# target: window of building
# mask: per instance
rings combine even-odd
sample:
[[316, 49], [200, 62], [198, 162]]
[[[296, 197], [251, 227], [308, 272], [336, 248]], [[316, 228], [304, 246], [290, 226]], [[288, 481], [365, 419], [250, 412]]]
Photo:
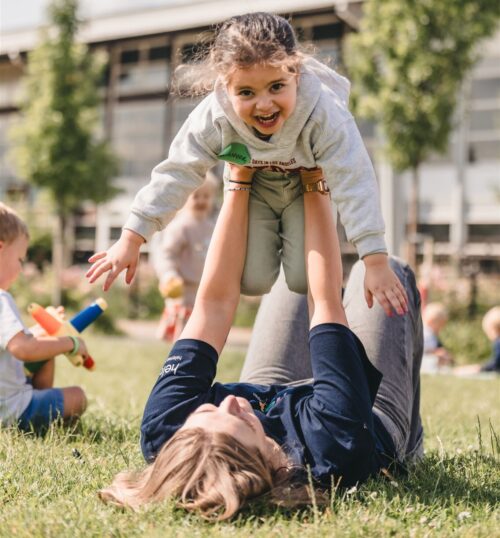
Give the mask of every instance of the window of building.
[[0, 63], [0, 78], [1, 82], [0, 87], [0, 107], [11, 107], [19, 104], [22, 96], [22, 79], [23, 69], [22, 64], [15, 64], [9, 61]]
[[9, 154], [13, 148], [9, 133], [19, 116], [16, 113], [0, 114], [0, 192], [7, 190], [14, 181], [17, 175], [13, 165], [11, 156]]
[[167, 44], [144, 40], [137, 43], [126, 46], [120, 51], [119, 68], [119, 74], [117, 88], [120, 95], [128, 95], [136, 93], [148, 93], [166, 90], [170, 79], [170, 48]]
[[467, 226], [468, 230], [468, 238], [469, 242], [491, 242], [500, 243], [500, 224], [471, 224]]
[[122, 176], [149, 178], [152, 169], [155, 165], [166, 157], [164, 149], [164, 142], [166, 119], [166, 110], [165, 101], [159, 99], [157, 100], [129, 101], [116, 103], [113, 110], [113, 146], [120, 159], [122, 167]]
[[430, 236], [436, 242], [450, 242], [450, 224], [418, 224], [418, 233], [426, 236]]

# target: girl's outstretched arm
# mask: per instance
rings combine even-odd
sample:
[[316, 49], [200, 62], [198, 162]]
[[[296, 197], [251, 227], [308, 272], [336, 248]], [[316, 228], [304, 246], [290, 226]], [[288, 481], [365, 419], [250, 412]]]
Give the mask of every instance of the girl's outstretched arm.
[[308, 288], [308, 295], [310, 322], [311, 328], [322, 323], [338, 323], [348, 326], [342, 303], [342, 267], [339, 243], [331, 209], [330, 196], [317, 192], [304, 192], [305, 229], [305, 254]]
[[226, 192], [209, 247], [205, 264], [193, 311], [180, 337], [202, 340], [211, 345], [220, 353], [225, 343], [239, 300], [241, 278], [246, 254], [248, 221], [248, 207], [252, 170], [231, 167], [231, 178], [240, 181]]

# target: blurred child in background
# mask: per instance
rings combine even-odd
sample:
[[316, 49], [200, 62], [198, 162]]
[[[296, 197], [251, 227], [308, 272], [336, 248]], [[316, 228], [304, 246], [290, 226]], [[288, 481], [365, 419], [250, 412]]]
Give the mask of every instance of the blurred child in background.
[[500, 306], [495, 306], [488, 311], [483, 318], [482, 323], [482, 327], [485, 334], [492, 343], [492, 354], [489, 360], [483, 364], [474, 364], [466, 365], [455, 368], [454, 373], [458, 375], [472, 375], [480, 373], [493, 373], [500, 374]]
[[423, 322], [424, 350], [421, 371], [425, 373], [435, 373], [448, 370], [453, 364], [453, 357], [445, 348], [439, 338], [439, 334], [448, 322], [448, 313], [445, 307], [442, 303], [435, 302], [427, 304], [423, 312], [422, 316]]
[[488, 311], [483, 318], [482, 325], [483, 330], [488, 338], [492, 343], [492, 354], [490, 360], [479, 368], [481, 372], [493, 372], [500, 373], [500, 306], [495, 306]]
[[[25, 431], [41, 431], [59, 417], [69, 421], [78, 417], [84, 412], [87, 403], [85, 394], [80, 387], [53, 388], [55, 365], [54, 356], [64, 353], [87, 355], [87, 351], [84, 341], [80, 338], [69, 336], [56, 337], [40, 334], [34, 335], [23, 323], [18, 309], [11, 294], [7, 291], [19, 276], [27, 251], [29, 240], [29, 233], [25, 224], [16, 213], [4, 204], [0, 203], [0, 426], [16, 424]], [[24, 372], [23, 362], [33, 362], [48, 359], [29, 381]]]
[[166, 302], [157, 333], [159, 338], [172, 342], [177, 339], [191, 313], [195, 297], [201, 277], [206, 256], [215, 223], [213, 216], [214, 199], [217, 182], [215, 175], [208, 173], [204, 183], [190, 195], [185, 205], [170, 224], [162, 231], [153, 247], [153, 264], [159, 280], [159, 289]]

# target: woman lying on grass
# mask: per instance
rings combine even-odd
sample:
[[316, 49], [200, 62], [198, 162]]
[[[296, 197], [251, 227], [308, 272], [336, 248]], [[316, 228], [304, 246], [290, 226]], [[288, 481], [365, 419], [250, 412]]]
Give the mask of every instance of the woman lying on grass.
[[[225, 343], [239, 299], [241, 277], [245, 259], [250, 186], [227, 191], [215, 229], [192, 315], [165, 363], [146, 405], [141, 430], [142, 451], [150, 465], [140, 473], [121, 472], [110, 486], [99, 493], [103, 500], [132, 508], [174, 497], [179, 507], [200, 512], [203, 517], [222, 520], [231, 517], [250, 499], [269, 492], [274, 501], [290, 504], [288, 496], [306, 489], [287, 486], [307, 483], [307, 467], [316, 487], [328, 490], [334, 485], [350, 487], [378, 474], [409, 454], [421, 451], [421, 428], [418, 420], [418, 436], [411, 433], [418, 416], [419, 376], [410, 388], [415, 357], [421, 356], [421, 333], [418, 298], [412, 273], [407, 266], [393, 264], [409, 295], [409, 312], [404, 316], [387, 317], [379, 305], [370, 310], [366, 307], [362, 285], [347, 286], [346, 294], [360, 298], [353, 306], [371, 315], [370, 328], [385, 352], [382, 363], [394, 373], [378, 407], [373, 407], [382, 375], [369, 361], [362, 343], [349, 328], [342, 302], [342, 271], [339, 247], [328, 196], [318, 192], [304, 192], [305, 226], [305, 250], [310, 318], [310, 349], [313, 380], [291, 378], [289, 383], [274, 384], [272, 379], [265, 384], [239, 383], [227, 384], [213, 383], [218, 357]], [[261, 358], [273, 369], [273, 357]], [[303, 357], [290, 357], [290, 364], [299, 363]], [[242, 181], [249, 181], [244, 169], [240, 171]]]

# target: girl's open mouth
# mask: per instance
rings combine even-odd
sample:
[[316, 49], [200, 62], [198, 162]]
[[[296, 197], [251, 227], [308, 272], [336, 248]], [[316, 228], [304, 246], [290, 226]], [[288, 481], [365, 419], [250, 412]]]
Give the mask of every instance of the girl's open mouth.
[[275, 126], [278, 120], [279, 116], [279, 111], [278, 111], [271, 114], [255, 116], [255, 118], [259, 126], [267, 128]]

